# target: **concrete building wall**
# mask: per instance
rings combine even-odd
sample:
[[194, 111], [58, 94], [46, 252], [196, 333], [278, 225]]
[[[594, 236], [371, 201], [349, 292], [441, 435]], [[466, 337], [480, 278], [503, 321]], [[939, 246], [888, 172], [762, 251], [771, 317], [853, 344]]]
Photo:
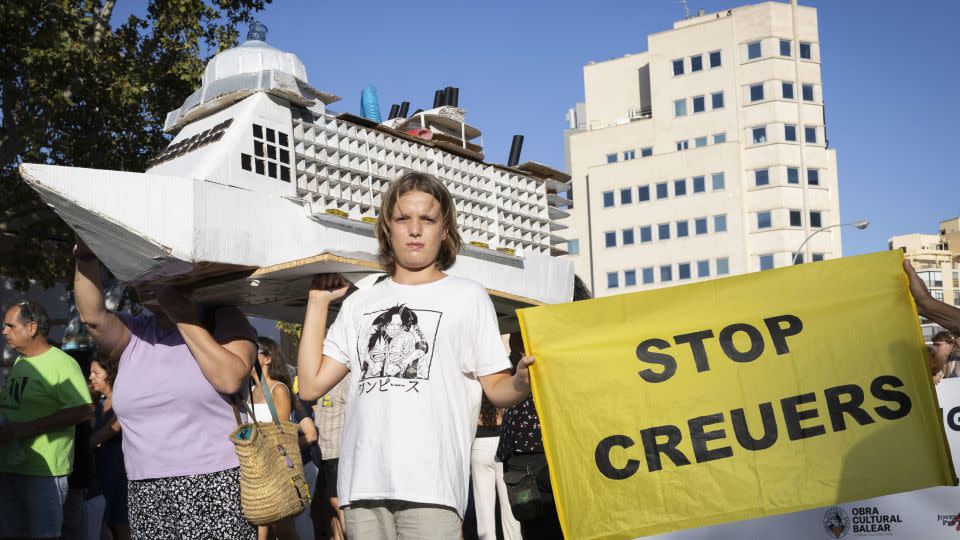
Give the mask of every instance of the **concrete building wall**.
[[[648, 51], [584, 66], [585, 127], [566, 132], [567, 158], [573, 180], [574, 206], [563, 235], [574, 242], [576, 270], [599, 296], [691, 281], [760, 270], [762, 265], [786, 266], [807, 237], [825, 227], [804, 247], [803, 260], [841, 257], [840, 228], [827, 228], [840, 223], [836, 155], [827, 145], [816, 9], [779, 2], [767, 2], [678, 21], [670, 30], [648, 36]], [[659, 240], [658, 226], [669, 223], [670, 239]], [[653, 283], [643, 283], [642, 269], [655, 268]], [[653, 226], [652, 241], [640, 241], [642, 227]], [[650, 201], [638, 201], [642, 185], [652, 190]], [[667, 183], [667, 198], [657, 198], [655, 186]], [[673, 279], [661, 279], [661, 267], [670, 265]], [[634, 244], [624, 243], [624, 230], [633, 230]], [[616, 233], [616, 247], [607, 247], [610, 232]], [[781, 39], [789, 43], [788, 55], [781, 55]], [[605, 205], [604, 195], [613, 192], [614, 205]], [[792, 96], [783, 89], [783, 82], [792, 84]], [[715, 190], [713, 175], [723, 175]], [[620, 197], [624, 189], [631, 192], [629, 200]], [[706, 218], [706, 228], [697, 228], [698, 221]], [[800, 58], [800, 43], [809, 58]], [[759, 45], [759, 58], [749, 58]], [[787, 126], [792, 126], [793, 140], [789, 140]], [[814, 136], [808, 143], [805, 128]], [[764, 95], [757, 100], [758, 84]], [[706, 187], [699, 191], [701, 176]]]

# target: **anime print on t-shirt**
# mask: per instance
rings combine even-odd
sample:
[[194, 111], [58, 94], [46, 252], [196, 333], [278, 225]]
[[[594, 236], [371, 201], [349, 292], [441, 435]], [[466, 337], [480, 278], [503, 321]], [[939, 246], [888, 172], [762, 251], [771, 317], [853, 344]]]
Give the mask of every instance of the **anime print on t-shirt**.
[[374, 382], [363, 384], [367, 379], [381, 379], [378, 384], [383, 392], [390, 387], [402, 387], [407, 390], [416, 389], [416, 381], [429, 380], [438, 328], [442, 313], [437, 311], [411, 308], [401, 304], [387, 309], [362, 314], [360, 324], [361, 332], [358, 338], [358, 354], [361, 371], [361, 393]]

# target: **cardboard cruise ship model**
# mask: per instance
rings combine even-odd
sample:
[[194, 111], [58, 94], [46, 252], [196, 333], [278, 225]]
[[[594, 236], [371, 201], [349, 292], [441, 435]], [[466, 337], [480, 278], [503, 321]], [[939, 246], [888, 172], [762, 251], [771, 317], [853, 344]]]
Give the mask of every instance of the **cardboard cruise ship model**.
[[514, 150], [509, 166], [484, 163], [481, 146], [472, 142], [481, 132], [464, 122], [464, 112], [456, 106], [458, 90], [437, 91], [432, 109], [410, 115], [394, 106], [387, 122], [328, 111], [327, 106], [340, 98], [309, 85], [303, 63], [294, 55], [267, 45], [265, 28], [255, 23], [244, 44], [216, 55], [205, 68], [201, 87], [166, 117], [164, 130], [176, 136], [143, 173], [22, 164], [20, 175], [89, 246], [118, 279], [131, 283], [162, 283], [193, 287], [198, 302], [237, 305], [250, 314], [280, 320], [301, 321], [310, 276], [323, 272], [342, 272], [361, 287], [380, 271], [373, 229], [381, 197], [389, 184], [408, 170], [428, 172], [440, 178], [452, 193], [465, 246], [450, 274], [472, 278], [488, 288], [504, 328], [511, 327], [515, 307], [570, 301], [574, 269], [555, 246], [562, 240], [552, 233], [564, 227], [553, 220], [568, 215], [560, 207], [570, 203], [556, 194], [568, 188], [569, 176], [532, 161], [518, 166]]

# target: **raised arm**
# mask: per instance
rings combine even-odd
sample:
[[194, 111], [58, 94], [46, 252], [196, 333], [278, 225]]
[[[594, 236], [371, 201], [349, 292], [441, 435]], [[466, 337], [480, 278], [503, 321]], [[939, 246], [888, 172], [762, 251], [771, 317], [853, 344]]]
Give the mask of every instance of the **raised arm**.
[[326, 334], [326, 327], [328, 312], [332, 302], [344, 297], [349, 287], [349, 282], [339, 274], [322, 274], [315, 277], [308, 293], [308, 300], [298, 353], [298, 364], [297, 369], [299, 384], [299, 391], [301, 398], [307, 401], [314, 401], [326, 394], [349, 373], [349, 369], [341, 363], [323, 354], [323, 344]]
[[130, 333], [126, 326], [117, 315], [107, 310], [101, 286], [100, 264], [97, 258], [83, 242], [78, 239], [74, 252], [76, 259], [74, 290], [75, 301], [78, 315], [100, 350], [111, 356], [119, 356], [130, 341]]
[[919, 315], [923, 316], [935, 322], [944, 328], [956, 334], [960, 333], [960, 309], [933, 298], [924, 282], [918, 275], [910, 262], [905, 260], [903, 266], [909, 280], [910, 291], [914, 298]]
[[[226, 394], [233, 394], [241, 390], [251, 371], [256, 355], [256, 347], [253, 342], [242, 337], [233, 337], [221, 343], [217, 341], [198, 319], [193, 303], [177, 290], [170, 287], [165, 287], [157, 290], [157, 299], [163, 311], [177, 327], [205, 377], [217, 391]], [[228, 316], [243, 317], [240, 312], [236, 311]]]

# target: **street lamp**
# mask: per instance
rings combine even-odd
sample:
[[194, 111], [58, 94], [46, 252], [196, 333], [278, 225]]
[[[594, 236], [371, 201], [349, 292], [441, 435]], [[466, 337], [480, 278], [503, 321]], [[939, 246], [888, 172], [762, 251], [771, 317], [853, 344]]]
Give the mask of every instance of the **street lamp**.
[[792, 264], [796, 264], [799, 257], [802, 253], [803, 248], [808, 241], [817, 234], [821, 232], [832, 228], [846, 226], [853, 226], [860, 230], [867, 228], [870, 223], [868, 220], [861, 220], [849, 223], [837, 224], [821, 228], [810, 234], [803, 242], [795, 253]]

